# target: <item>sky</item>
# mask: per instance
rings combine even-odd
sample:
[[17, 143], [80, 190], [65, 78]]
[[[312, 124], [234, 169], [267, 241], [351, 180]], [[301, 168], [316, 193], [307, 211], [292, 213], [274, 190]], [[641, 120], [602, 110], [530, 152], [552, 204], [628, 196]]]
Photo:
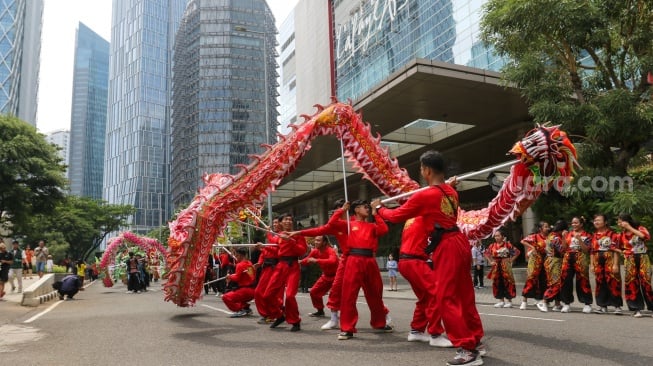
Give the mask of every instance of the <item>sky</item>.
[[[37, 127], [40, 132], [47, 133], [57, 130], [70, 129], [75, 38], [75, 33], [80, 21], [104, 38], [110, 42], [112, 0], [106, 0], [44, 0], [40, 74], [37, 116]], [[292, 10], [299, 0], [267, 0], [279, 27]]]

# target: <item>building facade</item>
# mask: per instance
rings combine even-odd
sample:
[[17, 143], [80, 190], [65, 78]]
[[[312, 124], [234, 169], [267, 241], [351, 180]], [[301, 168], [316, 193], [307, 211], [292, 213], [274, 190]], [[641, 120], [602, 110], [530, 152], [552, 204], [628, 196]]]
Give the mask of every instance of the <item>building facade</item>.
[[187, 0], [113, 0], [110, 54], [108, 107], [106, 136], [103, 198], [110, 203], [132, 205], [137, 209], [131, 220], [131, 230], [142, 233], [165, 224], [171, 215], [169, 200], [169, 158], [172, 60], [172, 49], [174, 37], [186, 5]]
[[107, 107], [109, 59], [109, 42], [80, 22], [76, 33], [75, 54], [73, 81], [70, 137], [76, 143], [70, 144], [70, 162], [68, 168], [68, 176], [70, 183], [70, 193], [75, 195], [101, 199], [103, 181]]
[[[68, 166], [70, 161], [70, 153], [69, 155], [70, 147], [70, 132], [67, 130], [57, 130], [47, 134], [45, 137], [46, 141], [59, 147], [60, 148], [58, 152], [60, 158], [62, 159], [62, 163]], [[66, 176], [68, 176], [68, 169], [66, 172]]]
[[0, 2], [0, 113], [13, 115], [36, 127], [37, 98], [39, 78], [43, 0], [8, 0]]
[[277, 119], [277, 94], [276, 33], [275, 21], [270, 9], [264, 0], [239, 1], [213, 0], [190, 0], [176, 36], [174, 51], [173, 99], [171, 137], [171, 184], [173, 207], [186, 207], [203, 184], [202, 176], [207, 173], [236, 174], [240, 169], [237, 164], [250, 164], [250, 154], [259, 154], [264, 151], [260, 144], [276, 141]]

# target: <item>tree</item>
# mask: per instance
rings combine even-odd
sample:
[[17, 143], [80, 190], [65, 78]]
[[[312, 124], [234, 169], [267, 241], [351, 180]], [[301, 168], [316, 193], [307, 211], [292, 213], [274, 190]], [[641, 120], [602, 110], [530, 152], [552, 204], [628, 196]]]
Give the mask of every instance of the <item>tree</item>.
[[66, 182], [64, 175], [66, 169], [57, 153], [57, 147], [47, 142], [42, 134], [38, 133], [34, 127], [14, 117], [4, 115], [0, 115], [0, 173], [0, 219], [0, 225], [20, 225], [35, 214], [52, 212], [56, 205], [63, 199]]
[[582, 152], [589, 167], [608, 168], [617, 174], [626, 175], [630, 161], [651, 138], [653, 127], [653, 104], [651, 100], [651, 87], [646, 78], [653, 69], [653, 4], [648, 0], [489, 0], [485, 6], [481, 27], [483, 40], [493, 46], [498, 53], [510, 60], [502, 70], [505, 80], [519, 88], [530, 103], [530, 111], [536, 122], [552, 121], [583, 140]]
[[[26, 235], [30, 242], [36, 242], [42, 238], [55, 237], [62, 238], [69, 245], [68, 254], [75, 260], [80, 258], [85, 259], [89, 258], [109, 233], [116, 231], [128, 224], [128, 219], [136, 210], [130, 205], [114, 205], [87, 197], [67, 196], [63, 202], [57, 206], [52, 214], [39, 214], [32, 216], [26, 225], [16, 226], [15, 231], [19, 234]], [[61, 245], [61, 239], [56, 241]]]

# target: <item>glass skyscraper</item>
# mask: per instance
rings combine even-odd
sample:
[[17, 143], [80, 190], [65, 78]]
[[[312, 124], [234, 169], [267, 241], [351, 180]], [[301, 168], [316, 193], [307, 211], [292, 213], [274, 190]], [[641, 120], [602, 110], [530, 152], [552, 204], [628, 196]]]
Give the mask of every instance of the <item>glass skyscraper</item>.
[[75, 142], [70, 145], [70, 154], [68, 172], [71, 194], [101, 199], [103, 180], [107, 106], [109, 59], [109, 42], [80, 22], [76, 34], [75, 60], [74, 65], [70, 139]]
[[467, 65], [497, 71], [503, 66], [503, 60], [494, 56], [479, 40], [479, 26], [482, 6], [485, 0], [385, 0], [375, 1], [353, 0], [331, 0], [334, 7], [334, 53], [336, 73], [337, 94], [340, 100], [357, 99], [414, 59], [418, 58], [462, 65]]
[[0, 113], [13, 115], [36, 127], [37, 96], [40, 59], [43, 0], [2, 0], [0, 4]]
[[264, 150], [259, 146], [265, 142], [276, 141], [277, 111], [276, 33], [275, 20], [265, 0], [232, 1], [228, 0], [190, 0], [175, 40], [174, 55], [171, 180], [173, 207], [187, 206], [196, 193], [198, 188], [203, 186], [202, 174], [218, 172], [232, 174], [239, 172], [238, 164], [250, 164], [249, 154], [260, 154]]
[[109, 203], [133, 205], [137, 210], [131, 220], [131, 230], [142, 233], [165, 224], [170, 217], [169, 194], [169, 153], [172, 53], [174, 37], [186, 5], [187, 0], [113, 0], [110, 57], [108, 107], [103, 196]]

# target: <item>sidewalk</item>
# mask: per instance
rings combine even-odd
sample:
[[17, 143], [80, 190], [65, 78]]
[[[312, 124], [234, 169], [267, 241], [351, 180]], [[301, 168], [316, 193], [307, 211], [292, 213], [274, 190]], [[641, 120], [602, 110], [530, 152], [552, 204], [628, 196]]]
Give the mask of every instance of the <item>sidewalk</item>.
[[[0, 303], [4, 302], [21, 303], [23, 297], [23, 293], [17, 293], [18, 288], [16, 287], [16, 291], [11, 292], [11, 281], [5, 284], [5, 295], [3, 299], [5, 301], [0, 301]], [[30, 280], [28, 276], [23, 278], [23, 291], [29, 287], [39, 279], [38, 274], [33, 274]], [[18, 280], [14, 280], [16, 285], [18, 287], [17, 281]]]

